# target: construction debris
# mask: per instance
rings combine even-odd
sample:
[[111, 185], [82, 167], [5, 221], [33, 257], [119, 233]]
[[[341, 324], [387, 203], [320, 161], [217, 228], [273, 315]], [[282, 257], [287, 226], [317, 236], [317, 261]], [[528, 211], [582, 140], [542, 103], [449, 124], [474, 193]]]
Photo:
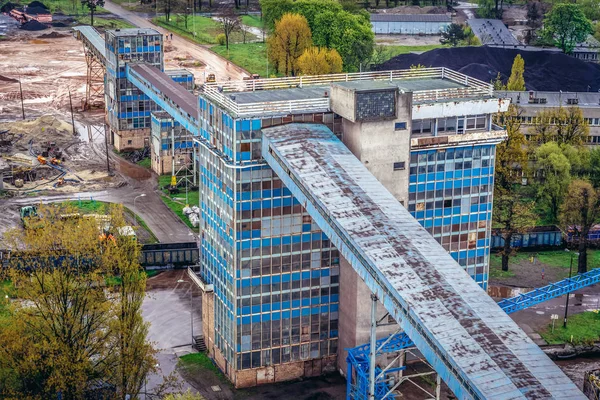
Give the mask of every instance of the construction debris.
[[97, 172], [106, 168], [104, 161], [89, 143], [83, 142], [79, 136], [73, 134], [73, 126], [53, 116], [48, 115], [29, 121], [18, 121], [6, 123], [0, 123], [0, 172], [3, 176], [6, 190], [19, 190], [25, 192], [35, 190], [51, 190], [72, 191], [86, 189], [98, 189], [120, 184], [119, 179], [109, 177], [107, 172]]
[[187, 215], [189, 220], [193, 227], [197, 227], [199, 223], [200, 217], [200, 210], [198, 206], [191, 206], [193, 207], [185, 206], [182, 211], [186, 215]]

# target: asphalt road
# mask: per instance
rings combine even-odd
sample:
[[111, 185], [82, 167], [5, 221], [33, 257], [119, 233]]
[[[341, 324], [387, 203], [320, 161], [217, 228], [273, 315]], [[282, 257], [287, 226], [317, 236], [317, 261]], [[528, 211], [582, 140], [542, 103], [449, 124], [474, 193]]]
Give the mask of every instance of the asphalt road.
[[[87, 200], [91, 199], [114, 203], [121, 203], [138, 215], [144, 220], [150, 229], [161, 243], [174, 243], [196, 241], [196, 236], [162, 201], [157, 191], [153, 188], [156, 184], [150, 180], [135, 182], [125, 187], [93, 192], [87, 192], [71, 193], [60, 195], [14, 198], [0, 200], [0, 209], [5, 210], [10, 209], [9, 214], [13, 216], [8, 223], [4, 224], [6, 216], [2, 219], [2, 228], [5, 230], [19, 223], [18, 212], [14, 212], [24, 205], [60, 202], [68, 200]], [[143, 192], [146, 196], [138, 197]]]
[[[183, 49], [194, 58], [207, 65], [206, 72], [215, 73], [217, 81], [226, 81], [229, 77], [232, 80], [241, 80], [245, 76], [250, 76], [249, 72], [223, 58], [210, 50], [206, 46], [200, 45], [177, 35], [173, 33], [173, 39], [168, 41], [169, 44], [179, 49]], [[133, 25], [143, 28], [152, 28], [166, 35], [167, 30], [152, 23], [141, 14], [127, 10], [120, 6], [107, 0], [103, 7], [112, 13], [124, 19]], [[197, 77], [197, 79], [204, 79], [204, 77]]]

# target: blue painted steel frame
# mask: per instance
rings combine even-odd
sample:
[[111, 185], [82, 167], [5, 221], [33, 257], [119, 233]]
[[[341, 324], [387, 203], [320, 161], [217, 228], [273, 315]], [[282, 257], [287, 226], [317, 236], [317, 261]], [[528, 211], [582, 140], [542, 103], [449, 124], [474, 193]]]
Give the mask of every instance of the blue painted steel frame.
[[200, 121], [188, 118], [184, 112], [172, 106], [170, 102], [163, 98], [158, 90], [152, 87], [151, 83], [144, 80], [140, 77], [131, 69], [129, 64], [127, 64], [126, 71], [127, 79], [145, 94], [163, 110], [173, 117], [178, 122], [188, 131], [195, 136], [199, 136], [199, 122]]
[[[585, 273], [559, 281], [518, 296], [500, 301], [498, 305], [508, 314], [516, 312], [577, 290], [600, 282], [600, 268]], [[347, 385], [346, 400], [363, 400], [368, 398], [369, 358], [370, 344], [367, 343], [348, 350], [347, 363]], [[377, 349], [384, 345], [376, 354], [382, 354], [391, 353], [416, 346], [406, 333], [402, 332], [388, 336], [377, 341]], [[383, 379], [376, 380], [376, 400], [390, 400], [396, 398], [392, 396], [384, 397], [377, 397], [377, 393], [388, 386]], [[352, 372], [356, 370], [356, 380]], [[385, 395], [386, 391], [381, 395]]]

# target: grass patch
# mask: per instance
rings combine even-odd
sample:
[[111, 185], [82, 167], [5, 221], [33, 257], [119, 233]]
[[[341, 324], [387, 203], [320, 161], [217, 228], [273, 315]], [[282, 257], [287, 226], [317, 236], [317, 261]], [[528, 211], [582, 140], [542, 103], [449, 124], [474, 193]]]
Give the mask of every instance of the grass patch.
[[228, 52], [225, 46], [215, 46], [211, 47], [211, 50], [229, 60], [235, 64], [245, 69], [252, 74], [258, 74], [262, 77], [268, 77], [276, 74], [275, 70], [271, 65], [269, 68], [269, 75], [267, 75], [267, 51], [266, 44], [262, 43], [247, 43], [245, 44], [230, 44]]
[[63, 203], [63, 205], [69, 206], [77, 208], [80, 212], [84, 213], [97, 214], [106, 214], [108, 211], [108, 204], [104, 202], [93, 200], [82, 200], [78, 201], [68, 201]]
[[259, 28], [263, 29], [262, 28], [264, 27], [264, 23], [261, 19], [260, 17], [253, 15], [244, 15], [241, 17], [242, 23], [243, 25]]
[[151, 159], [148, 157], [145, 158], [137, 162], [137, 165], [141, 166], [148, 169], [151, 169]]
[[[548, 268], [555, 268], [560, 270], [559, 277], [563, 279], [568, 277], [571, 258], [571, 254], [573, 254], [573, 275], [577, 274], [577, 257], [573, 252], [569, 252], [562, 250], [555, 250], [551, 251], [529, 252], [517, 252], [515, 256], [510, 257], [509, 264], [509, 272], [501, 271], [501, 255], [497, 253], [490, 254], [490, 277], [502, 278], [515, 276], [513, 272], [511, 276], [511, 266], [520, 263], [529, 263], [532, 256], [536, 256], [536, 263]], [[588, 249], [588, 270], [594, 269], [600, 267], [600, 250], [592, 249]]]
[[[215, 44], [217, 35], [223, 33], [222, 29], [219, 23], [211, 18], [199, 16], [192, 17], [188, 17], [187, 26], [182, 15], [174, 14], [168, 22], [162, 17], [152, 19], [152, 22], [164, 28], [187, 38], [201, 44]], [[233, 32], [230, 39], [230, 43], [235, 43], [242, 42], [243, 38], [241, 32]], [[245, 39], [249, 41], [253, 40], [257, 37], [248, 32]]]
[[229, 385], [230, 383], [226, 377], [213, 362], [205, 353], [194, 353], [181, 356], [178, 363], [178, 367], [182, 369], [187, 373], [191, 375], [196, 374], [201, 371], [208, 371], [215, 374], [221, 382]]
[[[121, 19], [109, 18], [101, 18], [94, 16], [94, 27], [98, 28], [119, 29], [133, 28], [134, 26], [125, 21]], [[77, 18], [77, 22], [82, 25], [91, 25], [91, 18], [88, 16], [82, 16]]]
[[[119, 276], [106, 276], [105, 278], [105, 282], [107, 286], [111, 287], [116, 286], [120, 286], [122, 282], [122, 278]], [[146, 275], [147, 278], [150, 278], [159, 274], [163, 271], [160, 270], [147, 270], [149, 271], [144, 271]]]
[[561, 320], [556, 321], [553, 333], [550, 324], [546, 330], [539, 332], [543, 339], [550, 344], [556, 344], [571, 343], [571, 336], [573, 344], [590, 344], [600, 340], [600, 314], [588, 311], [568, 317], [567, 328], [563, 328]]
[[493, 266], [495, 265], [490, 265], [490, 269], [489, 272], [490, 278], [507, 278], [514, 277], [515, 273], [509, 268], [509, 271], [502, 271], [501, 266], [502, 265]]
[[[168, 190], [164, 188], [169, 186], [171, 181], [171, 175], [164, 175], [159, 177], [159, 186], [163, 194], [161, 197], [164, 203], [192, 230], [197, 230], [199, 227], [193, 227], [186, 215], [182, 212], [186, 204], [185, 195], [185, 187], [180, 189], [180, 193], [170, 194]], [[199, 205], [199, 190], [192, 190], [188, 188], [188, 205]]]

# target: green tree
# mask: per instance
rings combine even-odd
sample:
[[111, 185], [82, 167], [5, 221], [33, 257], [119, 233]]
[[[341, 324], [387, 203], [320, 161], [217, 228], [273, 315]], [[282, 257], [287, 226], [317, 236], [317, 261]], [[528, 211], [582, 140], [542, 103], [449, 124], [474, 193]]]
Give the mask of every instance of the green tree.
[[[10, 376], [0, 376], [0, 397], [32, 398], [55, 398], [58, 392], [67, 400], [84, 398], [91, 388], [100, 382], [114, 385], [121, 394], [127, 393], [136, 396], [146, 375], [156, 369], [155, 351], [146, 340], [147, 327], [141, 319], [140, 303], [145, 294], [143, 284], [129, 285], [128, 272], [144, 275], [139, 268], [139, 244], [130, 238], [117, 235], [115, 240], [99, 240], [100, 227], [95, 219], [78, 217], [75, 210], [68, 207], [40, 206], [41, 227], [22, 230], [16, 228], [4, 235], [4, 244], [14, 251], [8, 269], [2, 270], [15, 285], [20, 304], [12, 308], [9, 320], [0, 325], [0, 371], [14, 371]], [[122, 207], [114, 207], [110, 214], [110, 232], [118, 232], [124, 225]], [[125, 285], [120, 291], [110, 292], [106, 286], [106, 275], [122, 274]]]
[[525, 64], [523, 58], [518, 53], [513, 62], [511, 73], [507, 83], [507, 90], [514, 91], [526, 91], [525, 85], [524, 74]]
[[553, 141], [562, 145], [567, 144], [575, 146], [581, 146], [587, 142], [589, 133], [589, 125], [583, 115], [582, 110], [578, 107], [560, 107], [558, 108], [543, 110], [537, 113], [534, 124], [530, 129], [535, 139], [533, 144], [541, 144]]
[[600, 0], [580, 0], [576, 3], [580, 5], [581, 9], [587, 18], [592, 21], [596, 21], [600, 19]]
[[588, 170], [587, 172], [591, 182], [595, 188], [600, 189], [600, 148], [593, 148], [589, 153], [589, 159]]
[[553, 142], [549, 142], [540, 146], [535, 153], [537, 160], [536, 166], [541, 177], [541, 181], [538, 185], [538, 197], [547, 205], [550, 215], [554, 221], [558, 219], [558, 212], [568, 186], [571, 180], [571, 166], [568, 160], [557, 143]]
[[527, 154], [525, 146], [525, 138], [521, 130], [521, 122], [519, 109], [515, 105], [510, 105], [507, 111], [496, 116], [496, 122], [505, 127], [507, 134], [507, 139], [496, 146], [496, 164], [494, 194], [494, 209], [493, 216], [494, 224], [500, 227], [500, 232], [505, 243], [501, 252], [502, 260], [502, 270], [508, 271], [509, 259], [516, 251], [511, 245], [512, 238], [515, 234], [520, 233], [535, 225], [536, 217], [533, 211], [533, 205], [525, 202], [521, 193], [520, 182], [523, 170], [527, 167]]
[[492, 85], [493, 83], [494, 90], [499, 91], [503, 90], [507, 90], [506, 86], [502, 80], [502, 78], [500, 72], [498, 72], [496, 77], [495, 80], [491, 81]]
[[363, 12], [356, 14], [352, 14], [345, 11], [334, 12], [332, 11], [326, 11], [315, 16], [314, 22], [312, 26], [313, 40], [316, 46], [336, 49], [342, 58], [344, 67], [348, 71], [358, 71], [362, 66], [366, 67], [367, 62], [371, 59], [374, 51], [374, 36], [370, 22], [369, 15]]
[[455, 23], [451, 23], [441, 34], [440, 42], [443, 44], [449, 44], [453, 47], [457, 46], [461, 40], [464, 40], [465, 36], [462, 26]]
[[95, 25], [94, 24], [94, 15], [96, 11], [97, 8], [100, 7], [104, 6], [105, 2], [105, 0], [81, 0], [81, 2], [82, 6], [86, 6], [89, 10], [90, 12], [91, 22], [91, 26]]
[[298, 59], [304, 52], [308, 48], [312, 45], [312, 35], [306, 19], [304, 16], [297, 14], [285, 14], [276, 24], [274, 33], [268, 38], [268, 53], [270, 60], [281, 74], [294, 76], [299, 72], [298, 63]]
[[574, 180], [568, 187], [567, 193], [560, 210], [560, 220], [563, 231], [572, 231], [578, 240], [578, 273], [583, 273], [587, 272], [587, 250], [589, 246], [588, 235], [591, 228], [595, 223], [600, 213], [600, 207], [598, 193], [589, 182], [582, 180]]
[[589, 34], [593, 33], [592, 23], [588, 20], [578, 4], [568, 3], [560, 3], [554, 5], [552, 9], [546, 16], [544, 23], [545, 28], [550, 35], [554, 38], [556, 46], [560, 48], [565, 53], [571, 53], [575, 47], [577, 43], [583, 42]]

